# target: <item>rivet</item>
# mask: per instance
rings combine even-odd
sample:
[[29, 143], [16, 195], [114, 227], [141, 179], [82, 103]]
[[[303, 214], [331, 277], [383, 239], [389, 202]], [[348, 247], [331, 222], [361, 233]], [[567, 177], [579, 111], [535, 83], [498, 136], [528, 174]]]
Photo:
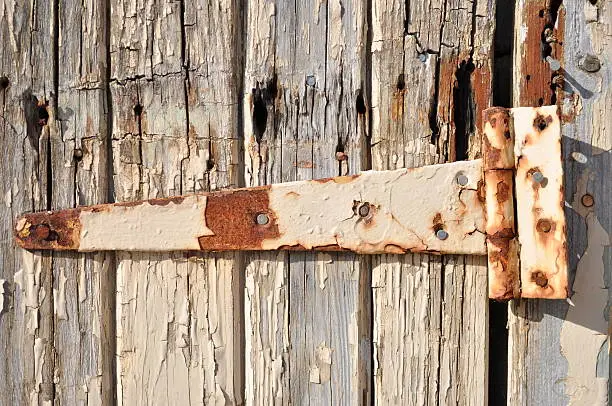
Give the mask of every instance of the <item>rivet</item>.
[[38, 224], [34, 229], [34, 233], [33, 231], [34, 237], [38, 240], [45, 240], [49, 238], [51, 231], [50, 227], [48, 225], [44, 224]]
[[449, 234], [445, 230], [441, 229], [437, 231], [436, 232], [436, 237], [441, 240], [445, 240], [448, 238]]
[[269, 223], [269, 218], [267, 214], [263, 213], [259, 213], [256, 217], [256, 223], [259, 225], [265, 225]]
[[532, 176], [533, 181], [537, 182], [538, 183], [542, 183], [543, 179], [544, 181], [544, 176], [541, 172], [537, 171], [533, 173]]
[[552, 225], [550, 221], [545, 219], [540, 219], [542, 220], [539, 220], [536, 226], [536, 229], [540, 232], [547, 233], [551, 231]]
[[579, 63], [579, 67], [583, 70], [587, 72], [593, 73], [599, 71], [601, 68], [601, 64], [599, 59], [594, 55], [589, 54], [584, 57]]
[[547, 286], [548, 284], [548, 280], [545, 274], [541, 271], [537, 271], [532, 273], [532, 279], [538, 286], [543, 288]]
[[314, 87], [316, 83], [316, 79], [314, 75], [308, 75], [306, 78], [306, 84], [309, 86]]
[[73, 156], [75, 160], [80, 161], [83, 157], [83, 152], [81, 148], [76, 148], [73, 152]]
[[459, 174], [457, 177], [457, 183], [462, 186], [466, 186], [468, 184], [469, 180], [467, 176], [463, 174]]
[[5, 89], [9, 87], [10, 82], [7, 76], [1, 76], [0, 79], [0, 89]]
[[370, 210], [369, 203], [365, 202], [367, 203], [363, 203], [358, 209], [358, 212], [361, 217], [367, 217], [369, 214]]
[[594, 204], [594, 197], [590, 194], [584, 194], [581, 199], [581, 202], [583, 206], [588, 207], [592, 207]]

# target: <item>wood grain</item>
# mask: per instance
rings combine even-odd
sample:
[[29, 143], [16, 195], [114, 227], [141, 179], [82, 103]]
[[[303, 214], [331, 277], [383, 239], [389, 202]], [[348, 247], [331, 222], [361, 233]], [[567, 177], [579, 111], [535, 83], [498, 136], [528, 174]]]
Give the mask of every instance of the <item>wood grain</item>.
[[[562, 4], [540, 1], [521, 1], [516, 4], [514, 104], [538, 106], [540, 98], [546, 103], [554, 97], [562, 115], [561, 126], [565, 192], [570, 280], [573, 284], [571, 302], [543, 300], [516, 301], [511, 304], [509, 314], [509, 342], [508, 403], [514, 405], [541, 404], [576, 405], [584, 404], [599, 405], [608, 404], [610, 399], [609, 350], [606, 342], [609, 338], [609, 282], [611, 265], [609, 251], [612, 216], [609, 209], [612, 198], [608, 180], [611, 176], [610, 150], [612, 145], [609, 129], [610, 113], [608, 107], [612, 102], [609, 36], [611, 32], [612, 7], [609, 2], [585, 3], [578, 1], [566, 1]], [[549, 51], [552, 57], [560, 62], [561, 70], [552, 72], [550, 65], [536, 58], [541, 55], [542, 25], [547, 22], [553, 26], [552, 34], [557, 38]], [[562, 82], [551, 88], [550, 81], [555, 77]], [[526, 33], [526, 38], [519, 37], [519, 33]], [[534, 82], [533, 77], [546, 79]]]
[[[365, 2], [272, 1], [253, 1], [249, 3], [246, 19], [246, 52], [244, 90], [244, 116], [246, 184], [250, 186], [355, 173], [364, 167], [365, 124], [364, 107], [358, 108], [358, 97], [363, 97], [366, 84], [365, 67], [366, 15]], [[246, 367], [246, 398], [249, 404], [368, 404], [370, 400], [369, 302], [367, 260], [350, 254], [263, 253], [248, 257], [245, 305]]]
[[[135, 2], [127, 1], [112, 1], [110, 40], [112, 69], [114, 182], [117, 201], [168, 196], [236, 185], [237, 146], [238, 120], [237, 92], [240, 62], [235, 60], [236, 38], [240, 38], [239, 10], [233, 1], [222, 2], [213, 7], [204, 7], [193, 1], [160, 3], [156, 1]], [[117, 388], [119, 401], [125, 404], [165, 404], [242, 403], [240, 262], [238, 257], [229, 255], [133, 254], [118, 254], [117, 285]]]
[[[491, 52], [494, 6], [491, 2], [406, 2], [379, 0], [373, 1], [372, 18], [372, 153], [374, 170], [418, 166], [475, 156], [478, 150], [480, 118], [474, 113], [490, 106]], [[486, 258], [446, 257], [440, 259], [424, 256], [406, 255], [402, 256], [384, 256], [374, 260], [373, 279], [374, 292], [375, 400], [377, 404], [432, 404], [445, 403], [486, 404], [487, 388], [487, 281]]]

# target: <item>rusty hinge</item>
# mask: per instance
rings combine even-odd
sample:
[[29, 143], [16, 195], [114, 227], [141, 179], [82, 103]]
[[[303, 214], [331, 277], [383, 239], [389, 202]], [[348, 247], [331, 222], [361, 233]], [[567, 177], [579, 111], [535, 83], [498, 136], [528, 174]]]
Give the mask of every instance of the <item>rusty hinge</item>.
[[555, 105], [537, 108], [490, 108], [484, 112], [483, 159], [389, 171], [367, 171], [357, 175], [141, 201], [82, 207], [72, 209], [24, 214], [15, 223], [15, 235], [18, 245], [26, 249], [74, 250], [83, 251], [114, 250], [151, 251], [200, 250], [301, 250], [352, 251], [363, 254], [422, 252], [438, 254], [488, 255], [489, 277], [489, 296], [498, 300], [521, 297], [566, 298], [567, 292], [566, 230], [563, 203], [562, 169], [559, 120]]

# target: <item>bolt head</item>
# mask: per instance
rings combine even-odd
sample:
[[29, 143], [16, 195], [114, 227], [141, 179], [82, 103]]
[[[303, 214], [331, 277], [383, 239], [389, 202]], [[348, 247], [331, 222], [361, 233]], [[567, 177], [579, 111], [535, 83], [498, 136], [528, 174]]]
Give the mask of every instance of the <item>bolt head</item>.
[[581, 202], [583, 206], [588, 207], [592, 207], [594, 204], [594, 198], [592, 195], [588, 194], [584, 194], [581, 199]]
[[550, 221], [546, 219], [542, 219], [540, 220], [539, 220], [536, 226], [536, 229], [540, 232], [547, 233], [551, 231], [552, 227], [552, 225]]
[[259, 213], [256, 217], [256, 223], [259, 225], [265, 225], [269, 223], [269, 217], [267, 214], [263, 213]]
[[358, 209], [358, 212], [361, 218], [362, 217], [366, 217], [369, 215], [370, 211], [369, 203], [365, 202], [367, 203], [363, 203]]
[[46, 240], [49, 238], [51, 231], [49, 226], [45, 224], [38, 224], [34, 229], [34, 233], [33, 231], [34, 237], [38, 240]]
[[314, 87], [316, 83], [316, 79], [314, 75], [308, 75], [306, 78], [306, 84], [309, 86]]
[[544, 176], [541, 172], [537, 171], [532, 174], [532, 178], [534, 182], [540, 183], [544, 180]]
[[583, 70], [587, 72], [592, 73], [599, 71], [601, 68], [601, 63], [599, 59], [594, 55], [589, 54], [582, 58], [582, 59], [579, 63], [579, 67]]
[[461, 186], [465, 186], [468, 184], [469, 180], [467, 176], [463, 174], [459, 174], [456, 179], [458, 184]]
[[446, 240], [449, 236], [448, 232], [442, 229], [436, 231], [436, 237], [441, 240]]

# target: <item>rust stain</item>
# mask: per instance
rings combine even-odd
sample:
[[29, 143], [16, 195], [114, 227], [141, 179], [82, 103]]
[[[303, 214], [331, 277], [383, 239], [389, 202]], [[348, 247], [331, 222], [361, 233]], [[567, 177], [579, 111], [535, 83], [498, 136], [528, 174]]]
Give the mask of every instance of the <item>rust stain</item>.
[[552, 123], [553, 119], [550, 115], [545, 117], [539, 114], [537, 114], [535, 120], [534, 118], [533, 127], [539, 132], [543, 131]]
[[333, 182], [339, 184], [343, 184], [352, 182], [360, 176], [359, 174], [355, 174], [355, 175], [342, 176], [326, 178], [312, 180], [312, 182], [322, 183]]
[[[516, 85], [521, 86], [519, 105], [526, 106], [533, 106], [550, 105], [556, 103], [560, 105], [562, 101], [553, 90], [552, 71], [544, 57], [549, 56], [557, 60], [564, 66], [563, 48], [565, 21], [565, 12], [562, 7], [556, 10], [550, 8], [555, 3], [545, 0], [527, 0], [519, 18], [524, 26], [517, 29], [526, 31], [526, 37], [521, 46], [521, 71], [523, 76]], [[554, 37], [555, 41], [550, 43], [546, 41], [544, 33], [548, 28], [548, 38]]]
[[286, 192], [285, 197], [294, 198], [300, 197], [300, 194], [294, 191], [291, 191], [287, 193]]
[[444, 223], [443, 225], [442, 217], [441, 213], [436, 213], [433, 218], [433, 225], [432, 230], [433, 228], [434, 233], [444, 228]]
[[299, 168], [314, 168], [317, 166], [311, 161], [302, 160], [293, 163], [293, 166]]
[[502, 204], [507, 201], [510, 197], [511, 191], [511, 186], [507, 185], [503, 180], [498, 182], [497, 187], [496, 199], [499, 204]]
[[[492, 77], [491, 72], [490, 65], [486, 62], [485, 64], [476, 68], [472, 75], [472, 91], [475, 103], [476, 111], [481, 111], [486, 109], [490, 106], [491, 100]], [[476, 121], [475, 130], [477, 134], [481, 132], [483, 127], [482, 114], [476, 114], [475, 116]]]
[[539, 287], [544, 288], [548, 286], [548, 278], [545, 273], [539, 270], [532, 272], [531, 277], [531, 281], [536, 283]]
[[554, 223], [553, 223], [547, 219], [539, 219], [536, 225], [537, 232], [538, 231], [541, 233], [549, 233], [550, 231], [554, 231]]
[[79, 218], [81, 209], [77, 208], [55, 212], [47, 212], [27, 213], [18, 219], [14, 230], [14, 234], [16, 242], [21, 248], [35, 250], [42, 249], [47, 250], [51, 249], [56, 250], [71, 250], [78, 249], [81, 227]]
[[395, 90], [392, 97], [391, 112], [391, 117], [393, 121], [398, 121], [403, 117], [404, 109], [404, 101], [405, 89], [401, 90]]
[[[261, 249], [262, 242], [267, 239], [277, 239], [280, 235], [276, 220], [276, 215], [269, 207], [269, 186], [249, 189], [240, 189], [232, 191], [219, 192], [209, 195], [207, 200], [205, 216], [206, 225], [215, 234], [211, 236], [203, 236], [198, 239], [202, 250], [253, 250]], [[264, 225], [258, 225], [255, 220], [257, 215], [262, 213], [266, 214], [270, 221]]]
[[519, 276], [518, 257], [516, 241], [505, 237], [487, 236], [488, 257], [489, 269], [489, 298], [500, 301], [520, 297]]

